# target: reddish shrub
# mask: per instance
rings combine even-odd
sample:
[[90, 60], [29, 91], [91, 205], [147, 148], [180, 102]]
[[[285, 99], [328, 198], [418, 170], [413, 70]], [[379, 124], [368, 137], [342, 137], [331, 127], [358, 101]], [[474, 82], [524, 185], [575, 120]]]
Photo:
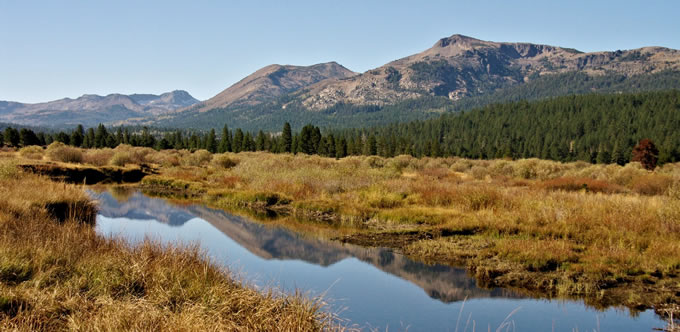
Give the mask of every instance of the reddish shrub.
[[616, 193], [625, 192], [624, 188], [618, 185], [609, 183], [604, 181], [581, 177], [562, 177], [544, 181], [539, 184], [539, 186], [545, 189], [550, 190], [577, 191], [583, 190], [587, 192]]
[[654, 170], [657, 164], [659, 151], [651, 140], [647, 139], [642, 139], [634, 148], [632, 154], [632, 161], [636, 161], [640, 162], [643, 167], [648, 170]]

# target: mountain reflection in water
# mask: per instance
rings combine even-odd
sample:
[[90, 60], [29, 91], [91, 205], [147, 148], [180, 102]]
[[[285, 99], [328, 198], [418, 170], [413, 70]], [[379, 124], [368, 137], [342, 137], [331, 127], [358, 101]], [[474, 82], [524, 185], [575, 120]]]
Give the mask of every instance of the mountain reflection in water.
[[466, 324], [476, 324], [478, 330], [493, 330], [509, 320], [517, 331], [648, 331], [665, 325], [651, 310], [633, 316], [624, 310], [613, 308], [601, 311], [587, 307], [580, 301], [558, 301], [520, 297], [518, 293], [505, 289], [485, 289], [477, 287], [474, 279], [468, 276], [464, 269], [440, 265], [427, 265], [382, 248], [366, 248], [323, 239], [273, 225], [260, 223], [219, 210], [210, 209], [204, 206], [175, 204], [161, 199], [148, 197], [133, 189], [111, 188], [103, 192], [89, 192], [99, 201], [99, 215], [97, 219], [97, 231], [107, 236], [119, 236], [135, 244], [147, 238], [167, 243], [196, 243], [204, 249], [214, 262], [224, 265], [255, 287], [279, 287], [286, 291], [300, 290], [313, 296], [322, 295], [330, 302], [330, 309], [358, 326], [386, 330], [433, 331], [463, 329]]
[[477, 287], [475, 281], [469, 277], [464, 269], [440, 265], [430, 265], [414, 261], [385, 248], [367, 248], [305, 236], [284, 228], [256, 223], [243, 217], [230, 214], [226, 212], [195, 205], [174, 206], [161, 199], [151, 198], [137, 192], [132, 192], [128, 198], [119, 201], [112, 195], [105, 193], [97, 195], [100, 215], [109, 218], [123, 218], [137, 220], [153, 220], [175, 227], [183, 226], [187, 221], [198, 217], [206, 221], [250, 252], [264, 259], [299, 260], [322, 266], [329, 266], [349, 257], [353, 257], [373, 265], [381, 270], [409, 281], [423, 289], [429, 296], [447, 303], [471, 298], [490, 297], [519, 297], [516, 293], [502, 289], [482, 289]]

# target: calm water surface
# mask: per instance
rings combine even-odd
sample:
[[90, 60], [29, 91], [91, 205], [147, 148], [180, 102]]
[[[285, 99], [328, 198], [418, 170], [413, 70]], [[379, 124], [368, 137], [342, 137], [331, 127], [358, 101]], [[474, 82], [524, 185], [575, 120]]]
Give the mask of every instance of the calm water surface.
[[135, 244], [146, 237], [168, 243], [198, 243], [217, 262], [225, 265], [249, 283], [257, 287], [277, 287], [287, 291], [299, 289], [313, 296], [323, 294], [330, 303], [331, 310], [360, 327], [394, 331], [495, 331], [500, 327], [505, 331], [651, 331], [665, 325], [651, 310], [632, 317], [626, 309], [594, 310], [577, 301], [562, 301], [525, 298], [509, 290], [479, 288], [463, 269], [419, 263], [385, 249], [353, 246], [306, 236], [281, 228], [257, 223], [246, 218], [200, 206], [177, 206], [160, 199], [147, 197], [138, 192], [122, 195], [113, 192], [92, 193], [99, 201], [100, 212], [97, 218], [97, 230], [100, 234], [124, 238]]

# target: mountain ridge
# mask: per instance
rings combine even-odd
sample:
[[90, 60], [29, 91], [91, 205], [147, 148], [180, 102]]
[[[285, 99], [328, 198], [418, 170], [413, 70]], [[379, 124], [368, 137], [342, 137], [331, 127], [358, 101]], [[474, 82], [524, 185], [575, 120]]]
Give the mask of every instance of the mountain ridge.
[[175, 90], [160, 95], [148, 94], [135, 94], [129, 95], [114, 93], [103, 96], [94, 94], [85, 94], [75, 99], [66, 98], [40, 103], [27, 103], [0, 101], [0, 121], [41, 126], [71, 126], [79, 124], [93, 126], [99, 123], [108, 123], [152, 116], [158, 116], [199, 102], [187, 92], [182, 90]]
[[311, 84], [328, 79], [346, 78], [357, 74], [332, 60], [331, 62], [321, 63], [309, 66], [302, 66], [273, 64], [264, 67], [247, 76], [211, 98], [201, 103], [194, 110], [201, 112], [216, 108], [225, 107], [235, 104], [252, 106], [298, 90]]

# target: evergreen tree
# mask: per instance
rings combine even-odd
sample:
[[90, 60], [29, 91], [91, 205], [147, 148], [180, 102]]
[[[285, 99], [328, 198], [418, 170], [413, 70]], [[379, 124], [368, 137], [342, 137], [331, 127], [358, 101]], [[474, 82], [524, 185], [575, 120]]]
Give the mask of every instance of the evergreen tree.
[[155, 138], [150, 133], [149, 128], [145, 126], [142, 131], [141, 140], [140, 145], [144, 147], [154, 147], [156, 142], [155, 143]]
[[258, 151], [264, 151], [266, 147], [265, 144], [266, 144], [266, 140], [264, 132], [261, 130], [260, 130], [257, 135], [256, 139], [256, 143], [255, 143], [257, 152]]
[[123, 136], [123, 144], [131, 145], [131, 136], [129, 131], [128, 128], [125, 128]]
[[228, 129], [228, 126], [225, 124], [223, 128], [218, 150], [221, 153], [227, 152], [231, 152], [232, 151], [231, 142], [231, 134]]
[[217, 145], [216, 134], [214, 129], [211, 129], [206, 138], [206, 140], [205, 149], [212, 153], [216, 153], [217, 151]]
[[62, 131], [61, 131], [54, 136], [54, 141], [60, 142], [64, 144], [68, 144], [70, 143], [70, 139], [69, 135]]
[[232, 145], [233, 152], [237, 153], [241, 151], [243, 146], [244, 136], [243, 132], [239, 127], [235, 132]]
[[106, 142], [108, 134], [107, 130], [103, 124], [99, 124], [96, 131], [94, 139], [94, 147], [98, 148], [102, 148], [107, 146]]
[[20, 136], [19, 132], [15, 129], [11, 127], [9, 127], [5, 129], [4, 134], [4, 140], [7, 145], [13, 147], [18, 147], [20, 142]]
[[348, 155], [347, 148], [347, 143], [346, 139], [343, 137], [338, 140], [336, 140], [336, 153], [335, 157], [338, 158], [343, 158], [347, 156]]
[[70, 139], [70, 144], [76, 147], [80, 147], [83, 145], [84, 135], [84, 130], [83, 126], [79, 124], [76, 128], [72, 133]]
[[242, 147], [241, 151], [254, 151], [255, 149], [255, 143], [250, 132], [246, 132], [246, 133], [243, 140]]
[[364, 145], [364, 149], [363, 154], [366, 155], [376, 155], [377, 153], [377, 144], [376, 137], [372, 134], [368, 136], [368, 138], [366, 144]]
[[85, 137], [83, 143], [83, 147], [88, 148], [94, 148], [96, 147], [95, 138], [95, 133], [93, 128], [89, 128], [86, 132]]
[[282, 148], [283, 152], [292, 152], [293, 146], [293, 140], [292, 136], [291, 127], [289, 123], [285, 122], [282, 133]]
[[24, 128], [23, 127], [20, 131], [20, 142], [22, 146], [39, 145], [40, 145], [40, 142], [36, 134], [32, 130]]
[[122, 127], [118, 127], [116, 132], [115, 143], [114, 143], [116, 146], [124, 143], [124, 136]]

